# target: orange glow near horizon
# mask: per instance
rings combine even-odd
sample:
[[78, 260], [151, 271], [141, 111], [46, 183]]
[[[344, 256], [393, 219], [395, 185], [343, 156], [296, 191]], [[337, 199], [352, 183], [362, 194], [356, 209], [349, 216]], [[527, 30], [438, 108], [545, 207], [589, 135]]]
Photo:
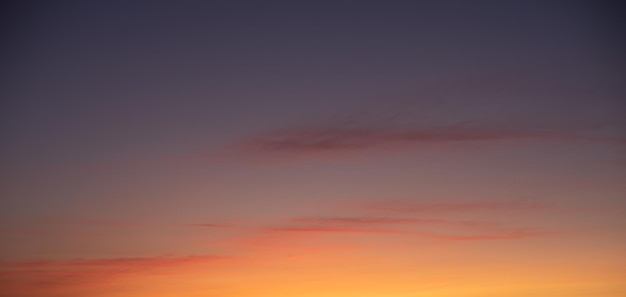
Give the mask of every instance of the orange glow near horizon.
[[[622, 281], [625, 275], [622, 263], [614, 262], [622, 255], [606, 253], [599, 257], [598, 251], [589, 250], [582, 255], [565, 250], [561, 253], [542, 249], [533, 249], [533, 244], [555, 244], [552, 238], [525, 239], [527, 243], [522, 247], [503, 240], [490, 240], [470, 242], [438, 242], [427, 239], [409, 244], [401, 240], [404, 235], [379, 235], [398, 238], [387, 238], [386, 243], [361, 241], [366, 237], [361, 234], [336, 239], [337, 234], [317, 235], [303, 244], [302, 238], [295, 241], [284, 238], [272, 238], [277, 244], [245, 247], [249, 252], [234, 257], [167, 257], [45, 262], [5, 265], [2, 274], [4, 292], [19, 292], [19, 296], [55, 295], [124, 297], [199, 296], [257, 297], [261, 296], [284, 297], [296, 296], [307, 297], [374, 297], [378, 296], [399, 297], [418, 296], [431, 297], [538, 296], [617, 296], [623, 292]], [[39, 279], [41, 283], [37, 286], [31, 285]], [[20, 279], [27, 282], [19, 284]]]

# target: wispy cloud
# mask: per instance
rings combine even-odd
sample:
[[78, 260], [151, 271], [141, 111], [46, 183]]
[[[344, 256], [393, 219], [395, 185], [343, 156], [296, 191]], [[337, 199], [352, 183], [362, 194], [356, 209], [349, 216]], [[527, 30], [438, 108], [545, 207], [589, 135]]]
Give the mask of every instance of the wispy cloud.
[[373, 211], [393, 213], [430, 213], [434, 214], [449, 213], [478, 212], [482, 212], [505, 211], [509, 212], [530, 211], [537, 211], [549, 209], [550, 207], [544, 204], [523, 202], [484, 202], [480, 201], [476, 202], [447, 202], [425, 203], [419, 203], [403, 201], [383, 201], [364, 204], [356, 206], [355, 208], [369, 211]]
[[224, 224], [206, 223], [196, 223], [194, 224], [188, 224], [187, 226], [193, 227], [206, 228], [227, 228], [232, 226]]
[[[550, 209], [546, 205], [530, 203], [500, 202], [487, 202], [483, 201], [465, 202], [412, 203], [397, 201], [384, 201], [382, 202], [366, 204], [348, 211], [352, 213], [360, 213], [367, 212], [369, 215], [299, 217], [286, 220], [277, 227], [267, 228], [263, 230], [272, 234], [360, 234], [364, 236], [389, 235], [398, 235], [418, 237], [426, 239], [452, 241], [466, 241], [520, 239], [536, 237], [544, 233], [529, 229], [520, 229], [516, 227], [509, 226], [507, 222], [494, 221], [462, 220], [449, 219], [450, 215], [464, 215], [470, 213], [478, 213], [489, 217], [493, 214], [499, 214], [503, 212], [519, 212], [526, 213]], [[386, 216], [372, 215], [377, 212]], [[445, 214], [445, 218], [437, 217]]]
[[226, 259], [222, 256], [187, 256], [181, 257], [162, 256], [158, 257], [146, 257], [124, 258], [88, 259], [80, 260], [54, 261], [15, 262], [0, 262], [0, 266], [3, 270], [10, 269], [44, 269], [67, 268], [123, 268], [124, 271], [130, 271], [151, 268], [156, 268], [172, 266], [184, 264], [203, 263], [211, 261]]
[[243, 148], [249, 151], [283, 153], [315, 153], [357, 151], [382, 148], [403, 148], [416, 146], [423, 144], [461, 143], [512, 140], [547, 140], [585, 142], [626, 143], [626, 138], [618, 137], [588, 135], [584, 134], [528, 130], [472, 128], [461, 125], [454, 125], [446, 127], [424, 128], [413, 128], [391, 129], [387, 128], [353, 129], [332, 128], [320, 129], [308, 129], [265, 133], [243, 143]]
[[401, 230], [385, 229], [359, 228], [349, 228], [333, 226], [294, 226], [292, 227], [281, 227], [269, 228], [266, 230], [271, 232], [286, 233], [325, 233], [329, 234], [336, 233], [361, 234], [402, 234], [407, 233]]
[[229, 259], [228, 257], [208, 255], [201, 256], [190, 256], [174, 257], [168, 256], [125, 258], [85, 259], [58, 261], [12, 262], [0, 262], [0, 292], [11, 293], [30, 296], [52, 294], [61, 294], [68, 291], [86, 290], [84, 294], [88, 295], [88, 291], [96, 289], [102, 285], [113, 285], [119, 277], [157, 273], [166, 274], [168, 269], [193, 265], [206, 265]]
[[456, 235], [433, 233], [417, 233], [421, 236], [434, 239], [448, 241], [474, 241], [497, 240], [508, 240], [529, 238], [538, 237], [546, 234], [540, 232], [528, 230], [506, 230], [501, 232], [484, 233], [470, 234], [454, 234]]
[[218, 228], [225, 228], [232, 227], [232, 225], [223, 223], [190, 223], [158, 222], [143, 220], [145, 221], [113, 220], [89, 219], [63, 218], [55, 218], [53, 219], [46, 219], [22, 222], [23, 225], [34, 224], [42, 225], [79, 226], [91, 226], [114, 227], [174, 227], [178, 226], [183, 227]]
[[503, 240], [511, 240], [538, 237], [544, 235], [544, 233], [532, 230], [523, 230], [508, 228], [502, 226], [486, 228], [479, 226], [462, 232], [456, 231], [456, 233], [450, 232], [431, 231], [391, 228], [364, 228], [333, 226], [293, 226], [289, 227], [266, 228], [266, 232], [282, 234], [304, 235], [311, 234], [329, 235], [336, 234], [349, 234], [369, 236], [374, 235], [399, 235], [441, 241], [480, 241]]
[[291, 221], [295, 223], [304, 223], [324, 225], [362, 226], [382, 225], [393, 226], [399, 226], [403, 225], [408, 226], [457, 226], [480, 227], [493, 226], [493, 223], [480, 221], [469, 221], [442, 219], [422, 218], [390, 217], [353, 216], [351, 217], [305, 217], [292, 219]]

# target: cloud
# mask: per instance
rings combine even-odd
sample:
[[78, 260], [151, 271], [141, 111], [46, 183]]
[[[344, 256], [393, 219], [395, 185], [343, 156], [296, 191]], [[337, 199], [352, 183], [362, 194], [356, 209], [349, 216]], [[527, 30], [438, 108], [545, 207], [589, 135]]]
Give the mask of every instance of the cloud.
[[325, 225], [367, 226], [376, 225], [388, 225], [429, 226], [437, 225], [442, 226], [460, 226], [477, 227], [481, 226], [485, 227], [489, 226], [493, 226], [493, 223], [478, 221], [464, 221], [458, 220], [438, 219], [408, 218], [404, 217], [400, 218], [380, 217], [367, 217], [363, 216], [359, 217], [353, 216], [351, 217], [311, 217], [297, 218], [290, 220], [295, 223], [305, 223]]
[[364, 224], [394, 224], [417, 223], [428, 223], [432, 220], [406, 219], [408, 218], [392, 218], [370, 217], [316, 217], [312, 218], [296, 218], [291, 221], [297, 222], [310, 223], [333, 224], [355, 224], [359, 225]]
[[369, 228], [350, 228], [334, 226], [294, 226], [292, 227], [284, 227], [270, 228], [266, 230], [272, 233], [293, 234], [297, 235], [316, 234], [333, 234], [378, 235], [400, 235], [442, 241], [450, 241], [454, 242], [461, 241], [480, 241], [503, 240], [512, 240], [530, 238], [541, 236], [544, 234], [536, 231], [511, 229], [501, 226], [497, 228], [484, 228], [476, 227], [475, 229], [464, 232], [458, 232], [452, 235], [451, 232], [417, 231], [402, 229], [389, 228], [385, 229]]
[[346, 228], [331, 226], [295, 226], [293, 227], [280, 227], [270, 228], [266, 230], [268, 231], [278, 233], [323, 233], [330, 234], [334, 233], [355, 234], [403, 234], [407, 232], [401, 231], [402, 230], [384, 229], [358, 228]]
[[244, 150], [260, 152], [289, 153], [317, 153], [357, 151], [384, 148], [400, 148], [412, 147], [423, 144], [461, 143], [512, 140], [549, 140], [583, 142], [589, 142], [626, 143], [626, 138], [621, 137], [599, 136], [571, 133], [554, 132], [530, 130], [481, 129], [468, 127], [461, 125], [453, 125], [448, 127], [430, 128], [392, 129], [387, 128], [359, 129], [344, 129], [340, 128], [322, 129], [308, 129], [265, 133], [243, 143]]
[[497, 240], [509, 240], [529, 238], [537, 237], [545, 235], [545, 234], [539, 232], [526, 230], [507, 230], [509, 231], [478, 234], [465, 234], [457, 235], [459, 234], [451, 235], [447, 234], [429, 233], [419, 233], [419, 235], [424, 237], [438, 240], [451, 241], [474, 241]]
[[535, 203], [509, 202], [471, 202], [427, 203], [417, 203], [398, 201], [388, 201], [384, 202], [377, 202], [356, 206], [362, 210], [396, 213], [430, 213], [434, 214], [449, 213], [477, 212], [486, 211], [533, 211], [544, 210], [550, 207], [546, 205]]
[[[479, 201], [456, 202], [452, 201], [442, 202], [433, 201], [420, 203], [411, 201], [392, 200], [357, 204], [339, 208], [333, 212], [342, 211], [345, 215], [295, 217], [276, 222], [275, 226], [262, 229], [256, 234], [256, 238], [266, 239], [273, 241], [308, 240], [307, 235], [312, 235], [311, 240], [315, 240], [319, 236], [337, 234], [351, 234], [363, 236], [396, 235], [404, 237], [412, 237], [427, 240], [455, 242], [470, 241], [516, 240], [539, 237], [549, 234], [543, 230], [514, 225], [498, 214], [529, 214], [546, 213], [553, 214], [553, 210], [560, 210], [556, 206], [547, 204], [519, 201]], [[460, 219], [473, 214], [479, 215], [479, 219]]]
[[162, 257], [146, 257], [124, 258], [91, 259], [83, 260], [53, 261], [17, 262], [0, 262], [0, 268], [5, 269], [44, 269], [67, 268], [122, 268], [126, 271], [131, 271], [137, 269], [155, 268], [172, 266], [184, 264], [202, 263], [225, 258], [220, 256], [196, 256], [174, 257], [160, 256]]
[[0, 292], [10, 293], [16, 296], [25, 296], [39, 295], [43, 296], [52, 292], [59, 294], [70, 291], [85, 290], [86, 296], [90, 290], [95, 290], [104, 285], [115, 285], [117, 280], [121, 277], [146, 275], [147, 274], [167, 274], [168, 269], [193, 265], [206, 265], [229, 258], [221, 256], [206, 255], [202, 256], [195, 256], [173, 257], [169, 256], [149, 257], [121, 258], [91, 259], [83, 259], [60, 261], [10, 262], [0, 262]]
[[169, 227], [179, 226], [194, 227], [217, 228], [225, 228], [232, 227], [231, 225], [219, 223], [192, 223], [186, 224], [162, 222], [136, 221], [109, 220], [87, 219], [61, 218], [55, 218], [53, 219], [43, 219], [34, 221], [35, 224], [52, 225], [82, 226], [94, 226], [117, 227], [154, 227], [158, 226], [162, 227], [171, 226]]
[[114, 227], [143, 226], [147, 226], [151, 224], [146, 223], [125, 221], [117, 220], [110, 220], [88, 219], [60, 218], [54, 218], [52, 219], [43, 219], [35, 221], [35, 223], [47, 225], [70, 225], [83, 226], [87, 225], [92, 226], [109, 226]]
[[[506, 211], [533, 211], [547, 208], [543, 205], [526, 203], [497, 202], [439, 203], [415, 204], [394, 202], [386, 202], [368, 205], [359, 210], [366, 210], [370, 213], [374, 210], [403, 215], [399, 217], [363, 216], [326, 216], [293, 218], [284, 221], [282, 226], [263, 229], [271, 234], [339, 234], [386, 235], [401, 235], [448, 241], [467, 241], [490, 240], [519, 239], [539, 236], [540, 232], [509, 227], [506, 223], [489, 221], [442, 219], [435, 216], [446, 214], [464, 214], [468, 212], [484, 212], [488, 213]], [[412, 216], [427, 214], [432, 218], [417, 218]]]
[[187, 226], [193, 227], [212, 228], [227, 228], [231, 226], [223, 224], [204, 223], [197, 223], [195, 224], [190, 224]]

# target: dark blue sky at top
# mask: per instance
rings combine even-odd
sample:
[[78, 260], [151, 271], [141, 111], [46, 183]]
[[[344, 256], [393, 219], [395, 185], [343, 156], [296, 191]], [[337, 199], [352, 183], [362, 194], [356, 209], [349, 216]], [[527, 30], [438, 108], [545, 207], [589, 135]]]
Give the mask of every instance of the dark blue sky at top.
[[[406, 100], [415, 102], [416, 114], [408, 115], [446, 123], [477, 119], [499, 124], [510, 119], [516, 125], [570, 125], [616, 127], [623, 112], [618, 27], [611, 2], [575, 1], [434, 1], [311, 3], [180, 1], [92, 1], [26, 2], [14, 6], [7, 38], [10, 42], [4, 54], [8, 76], [4, 89], [3, 136], [6, 162], [20, 167], [113, 161], [145, 155], [164, 155], [204, 151], [257, 132], [335, 120], [341, 122], [344, 115], [364, 108], [368, 116], [380, 106], [404, 106]], [[441, 100], [453, 108], [423, 111], [419, 103]]]

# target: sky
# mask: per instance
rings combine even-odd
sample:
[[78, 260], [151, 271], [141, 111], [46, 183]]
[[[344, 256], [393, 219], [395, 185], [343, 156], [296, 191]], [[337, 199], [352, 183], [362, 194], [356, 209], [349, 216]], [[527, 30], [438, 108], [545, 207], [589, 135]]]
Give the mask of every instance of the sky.
[[6, 6], [3, 28], [0, 140], [0, 296], [15, 297], [380, 297], [626, 297], [626, 157], [622, 7], [615, 1], [354, 1], [350, 2], [196, 1], [17, 1]]

